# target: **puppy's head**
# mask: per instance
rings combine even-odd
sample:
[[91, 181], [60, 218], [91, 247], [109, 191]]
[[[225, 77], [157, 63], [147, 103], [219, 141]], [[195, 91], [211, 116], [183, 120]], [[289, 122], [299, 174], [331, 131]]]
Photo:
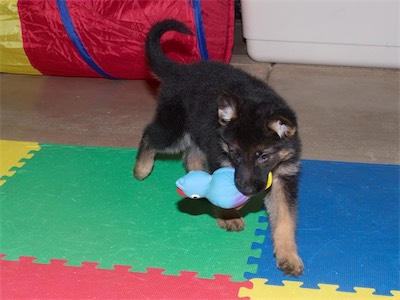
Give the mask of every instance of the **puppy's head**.
[[298, 135], [296, 118], [294, 113], [276, 93], [267, 94], [266, 99], [259, 100], [253, 99], [240, 99], [223, 91], [218, 98], [218, 116], [222, 141], [222, 146], [235, 170], [235, 184], [239, 191], [248, 196], [253, 196], [265, 190], [268, 175], [270, 171], [284, 175], [283, 172], [296, 174], [300, 152], [300, 141]]

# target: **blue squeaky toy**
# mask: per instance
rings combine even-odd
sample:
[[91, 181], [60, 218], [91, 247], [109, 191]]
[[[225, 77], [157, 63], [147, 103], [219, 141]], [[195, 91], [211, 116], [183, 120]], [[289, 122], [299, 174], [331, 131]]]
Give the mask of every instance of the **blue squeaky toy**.
[[[193, 199], [206, 198], [213, 204], [226, 209], [239, 207], [246, 203], [249, 198], [238, 191], [234, 183], [234, 168], [228, 167], [224, 167], [219, 169], [218, 169], [211, 175], [203, 171], [191, 171], [176, 181], [177, 190], [179, 195]], [[270, 171], [265, 189], [268, 189], [272, 184], [272, 174]]]

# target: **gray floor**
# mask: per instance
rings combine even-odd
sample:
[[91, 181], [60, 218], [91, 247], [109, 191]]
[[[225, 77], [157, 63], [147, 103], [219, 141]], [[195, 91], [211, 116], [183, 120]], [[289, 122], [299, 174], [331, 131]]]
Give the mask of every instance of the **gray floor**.
[[[400, 70], [278, 64], [258, 63], [251, 61], [245, 53], [245, 45], [237, 33], [234, 52], [231, 64], [248, 72], [266, 81], [284, 97], [297, 111], [303, 143], [303, 158], [311, 159], [400, 164], [399, 133]], [[117, 81], [102, 79], [53, 77], [2, 74], [0, 78], [1, 98], [0, 112], [1, 116], [0, 139], [34, 141], [53, 143], [123, 147], [137, 147], [142, 129], [151, 118], [155, 108], [157, 84], [151, 81], [133, 80], [121, 80]]]

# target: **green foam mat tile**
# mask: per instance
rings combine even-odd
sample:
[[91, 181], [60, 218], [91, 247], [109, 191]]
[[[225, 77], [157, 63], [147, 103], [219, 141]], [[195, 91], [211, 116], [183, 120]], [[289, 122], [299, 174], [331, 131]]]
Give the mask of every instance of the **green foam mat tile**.
[[137, 181], [132, 176], [132, 168], [137, 150], [110, 148], [67, 146], [41, 144], [41, 151], [36, 154], [22, 172], [10, 178], [7, 184], [0, 188], [0, 253], [5, 253], [8, 260], [17, 260], [19, 256], [37, 256], [37, 262], [47, 263], [52, 259], [67, 259], [69, 265], [79, 265], [87, 261], [98, 262], [100, 268], [110, 269], [116, 264], [133, 266], [133, 271], [145, 272], [148, 267], [166, 269], [165, 274], [177, 275], [183, 270], [199, 272], [199, 277], [213, 278], [213, 274], [227, 274], [233, 276], [232, 280], [239, 281], [246, 280], [243, 276], [248, 267], [247, 258], [252, 254], [251, 245], [254, 239], [254, 231], [259, 227], [258, 218], [266, 213], [262, 210], [262, 199], [254, 199], [245, 212], [246, 228], [243, 232], [226, 232], [218, 228], [212, 214], [212, 208], [208, 201], [183, 199], [175, 192], [175, 180], [185, 174], [180, 160], [166, 159], [157, 160], [152, 175], [143, 181]]

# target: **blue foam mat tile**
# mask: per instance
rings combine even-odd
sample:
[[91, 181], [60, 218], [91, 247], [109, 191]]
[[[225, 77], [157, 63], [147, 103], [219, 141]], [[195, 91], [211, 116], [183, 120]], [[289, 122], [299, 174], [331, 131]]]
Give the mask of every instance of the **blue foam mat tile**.
[[[282, 280], [292, 280], [304, 282], [303, 287], [316, 288], [318, 283], [337, 284], [340, 291], [354, 292], [353, 287], [367, 287], [376, 289], [376, 294], [391, 295], [389, 290], [400, 290], [400, 264], [399, 255], [400, 251], [399, 228], [399, 199], [400, 165], [390, 165], [317, 161], [304, 160], [302, 166], [300, 181], [299, 209], [297, 239], [300, 253], [305, 265], [305, 274], [297, 279], [285, 276], [276, 267], [273, 255], [270, 233], [267, 231], [260, 257], [249, 261], [258, 264], [256, 273], [245, 272], [245, 278], [267, 278], [269, 284], [281, 284]], [[264, 228], [264, 224], [260, 224], [260, 234]]]

